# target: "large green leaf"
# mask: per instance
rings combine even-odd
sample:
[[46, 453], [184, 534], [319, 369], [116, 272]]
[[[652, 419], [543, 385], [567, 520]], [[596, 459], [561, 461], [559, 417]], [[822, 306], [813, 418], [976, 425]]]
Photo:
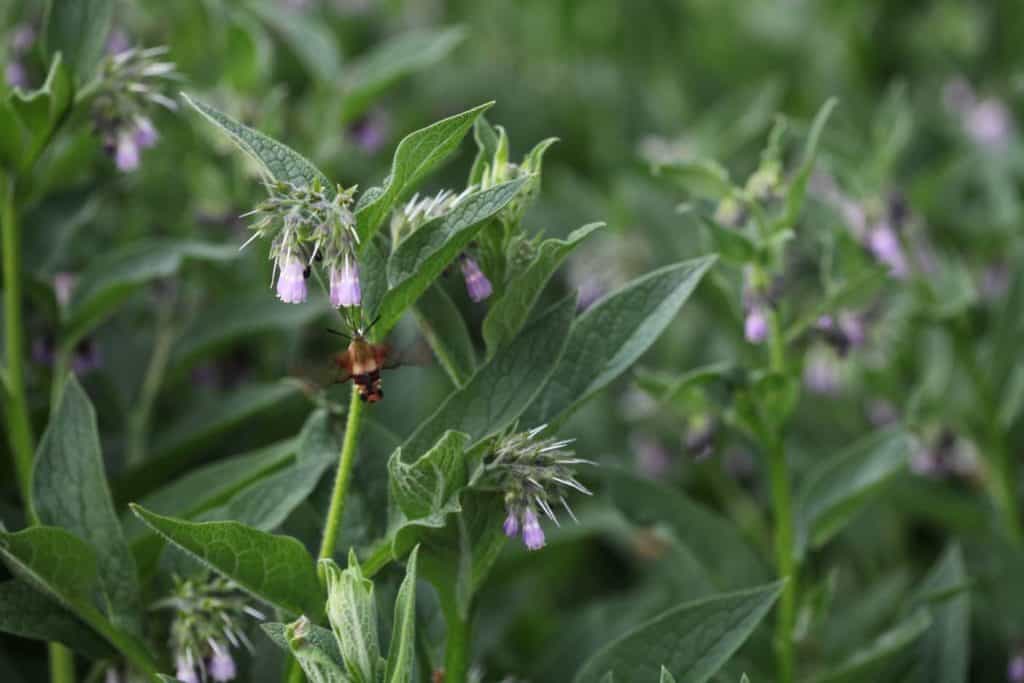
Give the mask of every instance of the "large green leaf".
[[401, 34], [376, 45], [367, 53], [349, 62], [343, 75], [344, 92], [342, 106], [342, 117], [344, 121], [350, 121], [364, 112], [377, 96], [402, 78], [416, 71], [425, 69], [441, 60], [464, 39], [466, 32], [462, 27], [447, 27], [439, 29], [418, 29]]
[[95, 413], [91, 402], [73, 375], [69, 375], [58, 403], [38, 448], [33, 475], [33, 508], [42, 524], [64, 528], [90, 544], [95, 550], [98, 564], [99, 582], [112, 622], [128, 631], [140, 631], [140, 589], [135, 565], [113, 504], [105, 473]]
[[884, 673], [888, 665], [909, 646], [920, 638], [930, 628], [932, 621], [927, 610], [922, 608], [913, 613], [894, 627], [878, 636], [874, 641], [861, 648], [831, 671], [815, 679], [817, 683], [859, 683], [865, 681], [888, 680]]
[[750, 635], [774, 603], [781, 591], [782, 583], [778, 582], [749, 590], [719, 595], [680, 606], [664, 613], [608, 645], [587, 661], [574, 679], [575, 683], [596, 683], [610, 673], [619, 681], [656, 681], [663, 666], [682, 683], [701, 683], [710, 679]]
[[195, 523], [155, 514], [133, 504], [131, 508], [142, 520], [170, 542], [215, 571], [236, 582], [239, 586], [259, 599], [293, 614], [305, 614], [314, 618], [322, 613], [324, 601], [312, 559], [303, 545], [293, 537], [270, 534], [233, 521]]
[[238, 254], [237, 248], [230, 245], [218, 245], [200, 242], [165, 239], [146, 239], [119, 247], [93, 260], [79, 279], [64, 317], [63, 344], [73, 344], [111, 314], [122, 301], [142, 285], [157, 279], [174, 275], [186, 259], [213, 261], [233, 260]]
[[204, 310], [182, 334], [172, 350], [170, 361], [172, 366], [186, 365], [240, 339], [251, 339], [261, 334], [274, 331], [290, 331], [304, 328], [331, 309], [327, 297], [311, 295], [305, 305], [297, 306], [282, 305], [262, 290], [249, 297], [232, 296], [229, 300]]
[[768, 568], [739, 532], [735, 524], [687, 497], [682, 491], [618, 470], [608, 471], [606, 476], [616, 508], [620, 510], [632, 521], [642, 524], [668, 524], [678, 543], [690, 550], [692, 555], [703, 568], [710, 582], [719, 589], [736, 589], [762, 581], [769, 576]]
[[402, 139], [395, 151], [390, 172], [382, 185], [368, 189], [360, 198], [356, 210], [359, 237], [363, 243], [367, 243], [386, 216], [403, 196], [412, 191], [422, 178], [444, 160], [455, 150], [477, 118], [494, 103], [486, 103], [467, 111], [442, 120], [408, 135]]
[[431, 417], [427, 418], [402, 446], [403, 457], [411, 460], [426, 452], [448, 429], [464, 432], [475, 442], [508, 426], [518, 418], [545, 385], [562, 355], [575, 309], [575, 297], [569, 297], [556, 305], [527, 327], [518, 337], [478, 371], [462, 388], [453, 392]]
[[566, 240], [549, 239], [541, 243], [535, 258], [526, 269], [514, 276], [506, 286], [501, 297], [491, 303], [482, 327], [482, 334], [486, 343], [488, 357], [492, 357], [498, 348], [512, 339], [523, 326], [548, 281], [572, 250], [591, 234], [604, 225], [603, 223], [591, 223], [572, 232]]
[[377, 314], [379, 318], [377, 325], [378, 335], [384, 335], [394, 326], [405, 310], [423, 294], [444, 270], [467, 246], [487, 220], [507, 205], [519, 192], [527, 179], [520, 178], [469, 195], [445, 215], [426, 223], [397, 245], [387, 264], [387, 275], [390, 288], [384, 296]]
[[448, 430], [433, 447], [413, 463], [403, 462], [401, 447], [390, 457], [388, 465], [391, 500], [409, 520], [423, 518], [442, 510], [467, 482], [467, 470], [464, 453], [469, 438], [467, 434]]
[[859, 440], [833, 457], [825, 460], [812, 469], [800, 490], [797, 503], [798, 516], [797, 523], [796, 556], [801, 556], [808, 544], [818, 548], [839, 532], [890, 479], [905, 468], [910, 436], [899, 427], [878, 431]]
[[419, 323], [420, 329], [438, 360], [455, 386], [462, 386], [476, 369], [476, 355], [469, 330], [461, 312], [438, 282], [434, 282], [420, 297], [414, 306], [414, 312]]
[[79, 653], [94, 659], [109, 658], [114, 652], [111, 647], [80, 620], [52, 599], [23, 582], [12, 580], [0, 583], [0, 631], [21, 637], [39, 640], [60, 642]]
[[926, 577], [918, 592], [918, 600], [928, 605], [932, 618], [932, 625], [922, 639], [919, 647], [918, 664], [915, 680], [921, 683], [965, 683], [968, 679], [968, 668], [970, 656], [970, 595], [966, 590], [968, 579], [961, 550], [954, 544], [949, 547]]
[[45, 45], [48, 53], [52, 55], [60, 53], [73, 70], [79, 82], [83, 82], [92, 76], [104, 52], [114, 13], [114, 0], [47, 0], [45, 14]]
[[675, 316], [715, 260], [713, 255], [662, 268], [640, 277], [608, 296], [584, 313], [574, 324], [564, 356], [542, 395], [528, 410], [524, 419], [525, 424], [545, 424], [563, 416], [620, 375], [647, 350]]
[[329, 26], [304, 13], [282, 5], [271, 0], [247, 0], [245, 5], [257, 15], [276, 32], [312, 75], [323, 82], [330, 83], [336, 81], [341, 69], [341, 58], [335, 38]]
[[306, 158], [282, 143], [240, 123], [229, 116], [206, 104], [183, 94], [184, 98], [209, 121], [229, 136], [235, 144], [257, 162], [265, 174], [267, 180], [287, 182], [300, 187], [311, 186], [316, 180], [326, 192], [332, 192], [334, 187], [323, 173]]
[[207, 515], [209, 519], [233, 520], [264, 531], [270, 531], [281, 525], [291, 512], [309, 497], [327, 469], [336, 463], [341, 444], [341, 438], [325, 411], [316, 411], [307, 421], [299, 437], [294, 463], [264, 478], [241, 491], [222, 508]]

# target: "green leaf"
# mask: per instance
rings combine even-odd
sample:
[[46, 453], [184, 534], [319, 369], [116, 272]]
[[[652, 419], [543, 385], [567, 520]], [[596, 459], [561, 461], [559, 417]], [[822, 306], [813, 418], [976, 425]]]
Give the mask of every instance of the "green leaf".
[[131, 510], [163, 537], [211, 569], [236, 582], [239, 586], [259, 599], [293, 614], [305, 614], [315, 617], [322, 614], [324, 601], [312, 559], [303, 545], [292, 537], [269, 534], [233, 521], [195, 523], [158, 515], [132, 504]]
[[757, 246], [753, 240], [745, 234], [741, 228], [723, 226], [711, 218], [702, 215], [701, 220], [711, 236], [714, 249], [720, 254], [723, 260], [740, 265], [748, 263], [754, 260], [757, 254]]
[[59, 54], [54, 56], [45, 82], [37, 89], [26, 93], [18, 89], [12, 92], [8, 100], [9, 106], [26, 134], [25, 139], [26, 144], [20, 145], [20, 152], [15, 154], [23, 170], [35, 161], [57, 130], [72, 105], [73, 88], [70, 77]]
[[517, 419], [542, 389], [562, 356], [575, 308], [575, 297], [569, 297], [553, 307], [524, 330], [517, 338], [477, 371], [464, 387], [452, 393], [431, 417], [427, 418], [402, 446], [403, 457], [412, 460], [428, 450], [448, 429], [466, 432], [472, 443], [500, 431]]
[[542, 395], [527, 411], [524, 423], [530, 425], [550, 423], [563, 416], [619, 376], [645, 352], [677, 314], [705, 273], [715, 261], [715, 256], [707, 256], [656, 270], [630, 282], [586, 311], [574, 324], [564, 356]]
[[[338, 665], [343, 665], [343, 660], [333, 633], [328, 629], [311, 623], [303, 636], [313, 646], [321, 650], [334, 662]], [[290, 625], [272, 622], [265, 622], [259, 626], [272, 641], [286, 651], [289, 651], [289, 639], [286, 631]]]
[[296, 462], [262, 479], [233, 497], [220, 514], [208, 515], [214, 518], [233, 520], [264, 531], [270, 531], [280, 526], [296, 507], [309, 498], [325, 472], [336, 463], [341, 447], [341, 439], [326, 412], [319, 410], [310, 416], [303, 428], [296, 451]]
[[341, 69], [341, 58], [334, 35], [328, 26], [301, 11], [297, 11], [268, 0], [247, 0], [246, 6], [276, 32], [306, 68], [312, 76], [326, 83], [334, 82]]
[[334, 188], [326, 176], [307, 159], [282, 143], [240, 123], [229, 116], [202, 102], [191, 98], [183, 93], [182, 97], [209, 121], [229, 136], [234, 143], [258, 163], [266, 176], [265, 180], [271, 180], [290, 183], [298, 187], [311, 186], [317, 181], [326, 192], [333, 192]]
[[521, 178], [469, 195], [448, 213], [423, 225], [397, 245], [387, 264], [387, 274], [390, 288], [384, 296], [378, 311], [377, 335], [385, 335], [404, 313], [468, 245], [490, 217], [494, 216], [515, 197], [527, 179]]
[[400, 141], [394, 155], [390, 172], [382, 186], [371, 188], [362, 194], [357, 205], [358, 233], [362, 243], [367, 243], [386, 216], [400, 199], [414, 188], [425, 175], [431, 171], [455, 150], [477, 118], [494, 103], [490, 102], [442, 120], [408, 135]]
[[[324, 641], [322, 631], [304, 616], [292, 624], [284, 628], [283, 637], [286, 649], [292, 653], [311, 683], [348, 683], [350, 679], [343, 673], [340, 662], [332, 655], [337, 654], [337, 646], [332, 642], [333, 649]], [[328, 630], [327, 637], [331, 635]]]
[[886, 680], [884, 673], [888, 664], [906, 648], [920, 638], [931, 626], [932, 621], [926, 609], [919, 609], [892, 629], [882, 634], [872, 642], [855, 653], [830, 672], [816, 679], [816, 683], [858, 683], [864, 681]]
[[12, 580], [0, 583], [0, 632], [37, 640], [59, 642], [92, 659], [109, 658], [115, 651], [85, 624], [50, 598], [21, 581]]
[[474, 138], [478, 148], [471, 170], [468, 182], [469, 185], [477, 185], [481, 183], [488, 165], [493, 161], [500, 144], [500, 137], [498, 131], [487, 121], [486, 117], [480, 116], [474, 124]]
[[234, 246], [165, 239], [146, 239], [117, 248], [93, 260], [80, 277], [64, 316], [64, 330], [61, 343], [72, 345], [112, 314], [120, 303], [142, 285], [157, 279], [168, 277], [176, 273], [185, 260], [224, 261], [236, 258], [239, 251]]
[[641, 524], [668, 524], [680, 545], [686, 547], [706, 571], [707, 577], [719, 589], [733, 589], [754, 584], [764, 579], [771, 574], [758, 555], [754, 552], [733, 523], [687, 497], [683, 492], [620, 470], [607, 471], [607, 479], [615, 506], [632, 521]]
[[343, 75], [343, 99], [342, 118], [345, 123], [361, 115], [379, 95], [402, 78], [417, 71], [426, 69], [444, 58], [465, 38], [466, 30], [458, 26], [439, 29], [422, 29], [406, 32], [376, 45], [367, 53], [349, 62]]
[[170, 361], [171, 366], [187, 365], [240, 339], [248, 340], [268, 332], [302, 329], [331, 310], [326, 296], [313, 296], [303, 305], [283, 305], [264, 290], [247, 297], [234, 297], [220, 305], [203, 310], [182, 334], [172, 351]]
[[403, 462], [401, 447], [389, 459], [388, 465], [391, 499], [408, 519], [417, 519], [426, 517], [443, 509], [466, 483], [468, 476], [465, 459], [463, 455], [470, 437], [462, 432], [446, 431], [439, 441], [428, 451], [413, 463]]
[[807, 186], [811, 176], [816, 159], [821, 135], [829, 117], [837, 102], [836, 98], [829, 98], [817, 113], [812, 124], [805, 144], [803, 158], [800, 166], [792, 181], [786, 197], [784, 211], [777, 224], [773, 227], [773, 231], [793, 227], [803, 207]]
[[439, 283], [435, 282], [420, 297], [414, 306], [414, 310], [420, 329], [433, 352], [455, 386], [462, 386], [476, 369], [476, 355], [468, 327], [460, 311]]
[[961, 550], [958, 544], [951, 544], [924, 580], [919, 592], [919, 600], [928, 600], [932, 621], [931, 627], [921, 640], [918, 658], [918, 669], [915, 679], [923, 683], [967, 683], [970, 654], [970, 595], [965, 589], [968, 579]]
[[699, 197], [706, 197], [712, 199], [721, 199], [730, 195], [735, 189], [731, 183], [728, 171], [715, 160], [703, 158], [691, 158], [656, 165], [653, 170], [655, 174], [672, 179], [688, 192]]
[[668, 669], [662, 666], [659, 679], [659, 683], [676, 683], [676, 680], [668, 670]]
[[326, 612], [348, 673], [355, 683], [376, 683], [380, 654], [377, 629], [376, 605], [373, 582], [364, 576], [352, 550], [349, 556], [349, 567], [343, 571], [331, 559], [321, 560], [320, 565], [324, 575], [328, 594]]
[[591, 234], [602, 227], [604, 223], [591, 223], [572, 232], [566, 240], [548, 239], [541, 244], [534, 259], [527, 268], [511, 279], [500, 298], [490, 303], [488, 313], [483, 323], [482, 332], [487, 348], [488, 357], [492, 357], [499, 347], [511, 340], [523, 326], [548, 281], [572, 250]]
[[0, 553], [13, 574], [77, 613], [84, 609], [95, 610], [92, 604], [93, 592], [98, 582], [97, 558], [94, 549], [80, 538], [61, 528], [45, 526], [35, 526], [16, 533], [0, 531]]
[[412, 680], [415, 645], [416, 597], [417, 559], [418, 549], [414, 549], [409, 557], [405, 577], [400, 587], [395, 601], [393, 627], [384, 679], [384, 683], [408, 683]]
[[141, 599], [136, 566], [129, 549], [108, 488], [95, 413], [91, 402], [73, 375], [69, 375], [64, 384], [60, 399], [39, 445], [33, 473], [33, 508], [42, 524], [63, 528], [89, 543], [96, 552], [100, 587], [112, 622], [127, 631], [140, 632]]
[[812, 469], [800, 491], [797, 502], [798, 518], [795, 556], [801, 557], [809, 542], [813, 547], [820, 547], [842, 529], [874, 496], [885, 483], [905, 468], [910, 435], [898, 427], [878, 431], [859, 440], [833, 457], [823, 461]]
[[621, 680], [636, 681], [652, 681], [659, 677], [662, 665], [678, 678], [688, 683], [701, 683], [710, 679], [750, 635], [774, 603], [781, 591], [782, 583], [778, 582], [749, 590], [719, 595], [682, 605], [666, 612], [608, 645], [588, 660], [574, 679], [575, 683], [597, 682], [609, 672]]
[[114, 12], [114, 0], [47, 0], [44, 23], [45, 27], [44, 39], [47, 52], [52, 55], [59, 53], [73, 70], [78, 82], [84, 82], [92, 76], [100, 59], [103, 55]]

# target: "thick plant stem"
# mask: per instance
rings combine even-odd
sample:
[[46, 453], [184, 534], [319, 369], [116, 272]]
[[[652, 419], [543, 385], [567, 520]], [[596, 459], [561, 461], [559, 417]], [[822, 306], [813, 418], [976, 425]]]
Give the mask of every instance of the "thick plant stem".
[[23, 326], [21, 303], [20, 235], [14, 203], [15, 186], [13, 178], [0, 176], [0, 228], [2, 232], [2, 245], [4, 325], [6, 356], [6, 393], [5, 408], [8, 437], [13, 458], [15, 471], [27, 514], [31, 516], [30, 494], [34, 447], [32, 431], [24, 382]]
[[66, 647], [57, 643], [49, 643], [49, 658], [51, 683], [72, 683], [75, 679], [74, 662], [73, 653]]
[[358, 387], [353, 384], [343, 444], [339, 458], [339, 463], [326, 520], [318, 558], [324, 559], [333, 557], [338, 534], [343, 516], [346, 495], [356, 453], [363, 403], [358, 392]]
[[446, 598], [442, 597], [442, 609], [446, 623], [446, 641], [444, 665], [444, 683], [465, 683], [468, 677], [470, 657], [469, 649], [470, 641], [470, 614], [461, 615], [453, 595]]
[[[782, 434], [784, 424], [774, 423], [769, 426], [768, 459], [773, 512], [775, 526], [774, 541], [777, 570], [779, 577], [786, 580], [778, 608], [775, 644], [777, 656], [778, 679], [779, 683], [792, 683], [795, 676], [795, 659], [793, 635], [795, 623], [798, 592], [798, 571], [794, 550], [794, 524], [791, 487]], [[770, 338], [770, 367], [773, 372], [785, 373], [785, 343], [777, 311], [772, 311], [769, 316]]]

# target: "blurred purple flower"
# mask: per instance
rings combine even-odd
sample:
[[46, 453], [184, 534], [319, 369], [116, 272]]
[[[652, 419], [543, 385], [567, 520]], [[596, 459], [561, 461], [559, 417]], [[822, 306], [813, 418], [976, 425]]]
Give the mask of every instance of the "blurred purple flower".
[[744, 336], [747, 341], [752, 344], [761, 344], [767, 339], [768, 333], [768, 322], [766, 312], [762, 304], [756, 304], [748, 307], [744, 322]]
[[21, 55], [29, 51], [35, 43], [37, 36], [36, 28], [30, 24], [19, 24], [14, 29], [9, 44], [11, 52], [17, 55]]
[[637, 470], [644, 476], [651, 479], [660, 479], [666, 475], [670, 466], [670, 459], [667, 451], [657, 439], [645, 433], [635, 432], [630, 436], [630, 444]]
[[289, 250], [285, 250], [278, 258], [277, 265], [279, 272], [276, 290], [278, 299], [286, 303], [303, 303], [307, 297], [307, 290], [305, 274], [305, 264]]
[[98, 369], [102, 366], [102, 356], [99, 347], [92, 337], [85, 337], [76, 345], [71, 362], [72, 371], [77, 375], [82, 376]]
[[827, 348], [811, 349], [805, 361], [803, 373], [803, 383], [810, 392], [821, 395], [838, 395], [841, 385], [841, 368], [839, 360], [831, 350]]
[[237, 674], [235, 662], [228, 651], [226, 647], [218, 644], [214, 641], [211, 641], [211, 646], [213, 653], [208, 662], [207, 670], [211, 678], [217, 683], [226, 683], [234, 679]]
[[480, 269], [476, 261], [467, 255], [463, 255], [460, 262], [460, 267], [462, 272], [469, 297], [475, 302], [480, 302], [488, 298], [492, 293], [492, 286], [489, 280]]
[[964, 122], [964, 127], [967, 134], [974, 142], [980, 145], [997, 148], [1003, 146], [1007, 143], [1012, 132], [1012, 122], [1010, 112], [1003, 102], [992, 97], [979, 102], [970, 109]]
[[506, 536], [510, 538], [516, 537], [519, 533], [519, 521], [515, 511], [510, 509], [503, 524], [503, 531]]
[[115, 28], [109, 34], [105, 48], [108, 55], [117, 55], [127, 51], [132, 47], [131, 42], [126, 32], [120, 29]]
[[135, 120], [134, 138], [137, 145], [141, 148], [149, 148], [155, 145], [159, 136], [152, 122], [148, 117], [142, 116], [138, 116]]
[[176, 667], [175, 678], [182, 683], [200, 683], [199, 677], [190, 658], [183, 656], [178, 656], [176, 660]]
[[5, 67], [4, 75], [6, 83], [10, 86], [22, 89], [29, 89], [29, 84], [28, 71], [22, 63], [18, 61], [11, 61]]
[[357, 146], [361, 148], [368, 155], [373, 154], [377, 151], [386, 143], [390, 127], [389, 116], [382, 110], [377, 109], [367, 113], [351, 124], [348, 129], [349, 134]]
[[58, 305], [62, 308], [67, 307], [70, 302], [71, 298], [77, 279], [77, 275], [69, 272], [61, 272], [54, 275], [53, 283], [54, 292]]
[[907, 277], [909, 270], [906, 258], [898, 236], [892, 226], [886, 221], [882, 221], [873, 226], [868, 236], [868, 249], [877, 260], [889, 267], [889, 272], [893, 277], [901, 279]]
[[979, 289], [982, 297], [985, 301], [993, 301], [1002, 297], [1009, 289], [1011, 278], [1011, 274], [1009, 269], [1004, 262], [988, 265], [983, 271]]
[[898, 419], [899, 415], [893, 404], [884, 399], [875, 399], [870, 401], [867, 407], [867, 414], [868, 420], [874, 427], [882, 427], [893, 423]]
[[118, 169], [123, 172], [132, 172], [138, 169], [140, 161], [140, 148], [133, 131], [127, 130], [123, 130], [118, 133], [115, 154], [115, 163]]
[[1018, 652], [1009, 659], [1007, 670], [1007, 678], [1010, 683], [1024, 683], [1024, 653]]

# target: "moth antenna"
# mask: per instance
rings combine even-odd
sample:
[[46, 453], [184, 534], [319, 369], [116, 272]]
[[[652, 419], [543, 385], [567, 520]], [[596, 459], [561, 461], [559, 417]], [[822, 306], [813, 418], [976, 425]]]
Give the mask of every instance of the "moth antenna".
[[329, 328], [325, 328], [327, 332], [334, 334], [343, 338], [351, 342], [351, 337], [347, 334], [340, 331]]

